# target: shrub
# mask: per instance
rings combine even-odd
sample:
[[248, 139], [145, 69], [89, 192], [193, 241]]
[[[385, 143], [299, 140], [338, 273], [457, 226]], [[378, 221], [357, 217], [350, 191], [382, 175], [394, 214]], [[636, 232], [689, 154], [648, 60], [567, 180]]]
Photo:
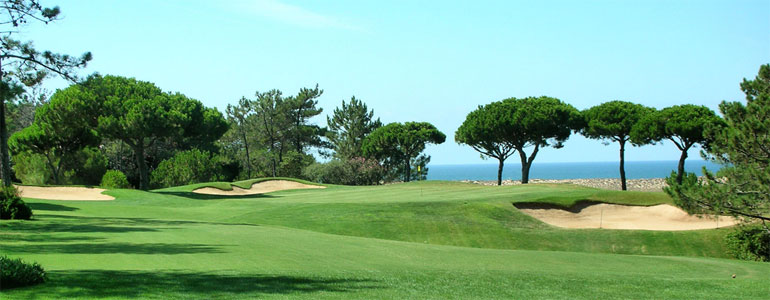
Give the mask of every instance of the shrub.
[[760, 225], [748, 225], [739, 227], [737, 229], [726, 236], [726, 240], [729, 251], [738, 259], [760, 261], [770, 261], [770, 234], [764, 226]]
[[47, 276], [43, 268], [37, 263], [28, 264], [19, 259], [12, 259], [5, 256], [0, 256], [0, 290], [37, 284], [45, 282], [47, 280]]
[[44, 155], [31, 152], [21, 152], [14, 155], [13, 158], [15, 175], [22, 183], [34, 185], [57, 184], [74, 184], [97, 185], [107, 169], [107, 159], [98, 148], [89, 147], [80, 150], [74, 154], [68, 155], [64, 158], [60, 157], [53, 157], [51, 164], [58, 166], [61, 164], [61, 168], [59, 176], [59, 182], [55, 182], [52, 168], [49, 164], [48, 159]]
[[127, 179], [126, 175], [122, 172], [118, 170], [110, 170], [106, 171], [102, 177], [100, 186], [106, 188], [131, 188], [131, 186]]
[[99, 149], [92, 147], [91, 147], [80, 150], [69, 165], [75, 166], [73, 177], [70, 181], [71, 183], [76, 184], [95, 185], [99, 184], [104, 175], [107, 170], [107, 158]]
[[362, 158], [353, 158], [345, 161], [339, 160], [333, 160], [324, 164], [316, 163], [304, 168], [303, 176], [309, 180], [322, 183], [340, 184], [347, 185], [371, 185], [378, 184], [382, 179], [385, 173], [384, 168], [374, 160]]
[[184, 185], [203, 182], [216, 181], [221, 171], [221, 167], [216, 160], [212, 158], [209, 152], [193, 149], [176, 153], [173, 157], [162, 162], [158, 166], [152, 173], [151, 178], [152, 185], [158, 187], [167, 187]]
[[22, 219], [29, 220], [32, 216], [32, 210], [19, 196], [15, 188], [11, 186], [12, 187], [3, 187], [0, 191], [0, 219]]
[[50, 184], [53, 180], [53, 176], [52, 172], [47, 164], [46, 158], [43, 155], [30, 152], [22, 152], [14, 155], [12, 158], [14, 165], [13, 169], [17, 178], [24, 184], [39, 185]]

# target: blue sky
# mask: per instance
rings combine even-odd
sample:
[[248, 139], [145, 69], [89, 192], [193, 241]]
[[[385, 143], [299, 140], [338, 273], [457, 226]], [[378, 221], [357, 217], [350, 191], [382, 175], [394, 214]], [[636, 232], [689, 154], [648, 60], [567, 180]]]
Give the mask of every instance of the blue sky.
[[[702, 104], [716, 110], [721, 100], [744, 100], [738, 85], [743, 77], [754, 78], [760, 65], [770, 62], [770, 1], [317, 1], [262, 0], [246, 1], [205, 1], [183, 0], [147, 1], [42, 1], [45, 6], [60, 5], [63, 19], [48, 25], [29, 25], [19, 37], [34, 40], [38, 48], [73, 54], [91, 51], [95, 58], [82, 75], [94, 72], [127, 76], [155, 83], [164, 90], [181, 92], [219, 110], [245, 96], [275, 88], [289, 95], [318, 83], [325, 92], [319, 102], [325, 113], [312, 121], [325, 126], [325, 115], [353, 95], [367, 103], [384, 122], [423, 121], [431, 122], [447, 135], [447, 143], [427, 148], [434, 164], [484, 163], [470, 147], [454, 144], [454, 132], [468, 113], [480, 105], [510, 97], [552, 95], [582, 110], [609, 100], [627, 100], [658, 108], [685, 103]], [[618, 147], [573, 135], [562, 149], [544, 149], [535, 162], [617, 161]], [[676, 160], [680, 156], [674, 145], [665, 142], [661, 145], [627, 149], [627, 160]], [[47, 84], [51, 89], [66, 86], [62, 81], [52, 80]], [[697, 148], [689, 154], [697, 159]]]

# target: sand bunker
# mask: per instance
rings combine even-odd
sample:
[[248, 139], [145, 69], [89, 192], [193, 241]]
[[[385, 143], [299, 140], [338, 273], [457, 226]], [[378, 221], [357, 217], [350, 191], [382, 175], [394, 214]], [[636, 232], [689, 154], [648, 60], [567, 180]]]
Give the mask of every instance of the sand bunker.
[[193, 191], [194, 193], [214, 195], [250, 195], [267, 193], [277, 191], [299, 189], [310, 189], [325, 188], [324, 186], [310, 185], [292, 181], [284, 180], [270, 180], [268, 181], [264, 181], [253, 184], [250, 189], [243, 189], [233, 185], [232, 190], [228, 191], [210, 187], [201, 188]]
[[95, 201], [114, 200], [115, 198], [111, 196], [102, 194], [105, 189], [80, 187], [48, 187], [26, 186], [16, 186], [21, 197], [28, 198], [55, 200], [69, 200], [76, 201], [80, 200], [87, 201]]
[[633, 206], [588, 202], [582, 202], [566, 210], [553, 205], [538, 203], [520, 203], [514, 204], [519, 210], [544, 222], [558, 227], [569, 228], [594, 228], [617, 229], [654, 230], [679, 231], [684, 230], [710, 229], [735, 225], [737, 221], [731, 217], [719, 217], [718, 219], [694, 216], [687, 213], [679, 208], [666, 204], [651, 206]]

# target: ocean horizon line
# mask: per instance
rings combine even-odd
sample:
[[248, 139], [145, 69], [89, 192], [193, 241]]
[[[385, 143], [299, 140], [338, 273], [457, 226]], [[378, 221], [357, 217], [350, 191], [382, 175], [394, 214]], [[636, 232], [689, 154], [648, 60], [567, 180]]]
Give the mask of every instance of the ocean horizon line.
[[[529, 175], [529, 179], [557, 180], [578, 179], [608, 179], [619, 178], [619, 161], [604, 161], [602, 162], [533, 162]], [[478, 163], [476, 164], [428, 164], [427, 180], [441, 180], [458, 181], [467, 180], [486, 181], [497, 180], [498, 163]], [[671, 172], [676, 171], [678, 166], [678, 160], [658, 160], [654, 161], [625, 161], [626, 179], [641, 179], [664, 178], [670, 176]], [[703, 160], [686, 160], [684, 171], [701, 175], [703, 167], [713, 172], [719, 170], [722, 166], [711, 161]], [[502, 180], [521, 180], [521, 162], [511, 162], [504, 165]]]

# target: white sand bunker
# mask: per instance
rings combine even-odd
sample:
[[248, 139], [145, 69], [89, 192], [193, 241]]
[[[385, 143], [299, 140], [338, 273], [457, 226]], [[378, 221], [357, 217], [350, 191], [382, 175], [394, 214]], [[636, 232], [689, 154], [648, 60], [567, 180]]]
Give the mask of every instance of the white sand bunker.
[[566, 210], [553, 205], [538, 203], [516, 203], [515, 205], [519, 210], [544, 222], [558, 227], [569, 228], [594, 228], [617, 229], [652, 230], [679, 231], [687, 230], [710, 229], [735, 225], [738, 221], [731, 217], [708, 218], [688, 214], [679, 208], [665, 204], [650, 206], [633, 206], [588, 202], [582, 202]]
[[312, 185], [286, 180], [271, 180], [267, 181], [264, 181], [253, 184], [250, 189], [243, 189], [233, 185], [232, 190], [228, 191], [210, 187], [200, 188], [192, 191], [195, 193], [213, 195], [250, 195], [267, 193], [277, 191], [299, 189], [312, 189], [325, 188], [324, 186]]
[[28, 198], [55, 200], [69, 200], [76, 201], [80, 200], [87, 201], [95, 201], [114, 200], [115, 198], [111, 196], [102, 194], [105, 189], [80, 187], [48, 187], [26, 186], [16, 186], [17, 189], [21, 197]]

